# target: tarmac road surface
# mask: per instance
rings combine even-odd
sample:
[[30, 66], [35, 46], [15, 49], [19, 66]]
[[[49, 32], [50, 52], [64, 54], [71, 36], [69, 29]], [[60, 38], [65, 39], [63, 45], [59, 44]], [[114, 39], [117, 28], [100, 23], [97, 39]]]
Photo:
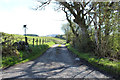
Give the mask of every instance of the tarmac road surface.
[[35, 60], [20, 64], [18, 64], [2, 71], [2, 78], [93, 78], [97, 80], [100, 78], [104, 78], [108, 79], [111, 78], [111, 77], [104, 74], [100, 72], [95, 69], [93, 69], [93, 68], [86, 65], [80, 60], [81, 61], [76, 61], [75, 59], [76, 57], [71, 54], [65, 46], [66, 45], [61, 45], [61, 47], [58, 47], [58, 44], [57, 44], [53, 46], [49, 49], [41, 56]]

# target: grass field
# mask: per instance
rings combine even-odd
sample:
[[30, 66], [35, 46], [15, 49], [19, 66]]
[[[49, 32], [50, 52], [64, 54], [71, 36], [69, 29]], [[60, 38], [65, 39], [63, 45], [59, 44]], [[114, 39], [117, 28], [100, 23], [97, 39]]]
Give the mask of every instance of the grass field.
[[[21, 35], [11, 34], [1, 33], [0, 34], [2, 34], [2, 42], [6, 41], [5, 40], [6, 37], [6, 40], [12, 40], [13, 42], [24, 41], [25, 41], [25, 36]], [[44, 40], [49, 41], [54, 41], [56, 43], [64, 43], [65, 41], [65, 40], [57, 38], [51, 37], [38, 37], [34, 36], [36, 37], [32, 36], [26, 36], [28, 39], [28, 43], [31, 44], [32, 44], [33, 40], [33, 37], [36, 42], [36, 39], [39, 39], [37, 40], [41, 39], [41, 44], [43, 40], [46, 41]], [[38, 42], [39, 42], [40, 41], [38, 41]]]

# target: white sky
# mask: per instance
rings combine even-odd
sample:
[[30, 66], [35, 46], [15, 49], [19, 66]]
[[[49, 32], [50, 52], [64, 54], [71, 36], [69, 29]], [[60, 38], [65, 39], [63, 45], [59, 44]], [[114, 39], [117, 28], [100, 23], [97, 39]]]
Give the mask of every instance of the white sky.
[[63, 21], [61, 20], [65, 20], [65, 14], [63, 12], [59, 12], [55, 11], [54, 10], [51, 5], [47, 6], [45, 10], [41, 10], [37, 11], [30, 9], [35, 5], [35, 0], [0, 0], [0, 32], [2, 32], [14, 34], [24, 34], [23, 25], [25, 25], [26, 24], [28, 28], [27, 31], [28, 34], [37, 34], [41, 36], [44, 36], [50, 34], [63, 34], [63, 31], [61, 29], [62, 24], [66, 23], [66, 21]]

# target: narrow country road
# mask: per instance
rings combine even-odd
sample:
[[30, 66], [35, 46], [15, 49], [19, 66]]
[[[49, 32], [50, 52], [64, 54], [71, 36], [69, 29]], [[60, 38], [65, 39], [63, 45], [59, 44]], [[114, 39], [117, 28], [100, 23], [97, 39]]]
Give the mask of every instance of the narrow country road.
[[58, 47], [58, 43], [57, 45], [55, 45], [49, 49], [40, 57], [35, 60], [20, 64], [13, 66], [7, 69], [2, 71], [2, 78], [96, 78], [94, 79], [103, 78], [110, 78], [110, 77], [94, 69], [93, 68], [86, 65], [81, 61], [79, 61], [79, 62], [75, 60], [75, 56], [72, 56], [72, 55], [67, 49], [65, 46], [66, 45], [61, 45], [61, 47]]

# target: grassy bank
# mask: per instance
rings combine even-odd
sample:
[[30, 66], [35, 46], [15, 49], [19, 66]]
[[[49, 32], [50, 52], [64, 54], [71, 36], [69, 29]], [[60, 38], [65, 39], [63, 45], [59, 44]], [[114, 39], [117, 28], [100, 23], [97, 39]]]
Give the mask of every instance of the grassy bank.
[[98, 67], [100, 70], [105, 71], [114, 76], [117, 78], [119, 78], [120, 76], [120, 61], [115, 62], [117, 61], [109, 61], [109, 59], [105, 58], [97, 58], [97, 57], [92, 55], [89, 53], [81, 53], [79, 52], [75, 49], [69, 44], [66, 44], [67, 48], [71, 51], [77, 55], [81, 58], [87, 61], [96, 67]]
[[56, 43], [52, 42], [49, 42], [47, 43], [46, 43], [42, 45], [37, 46], [37, 45], [33, 47], [32, 46], [30, 47], [32, 50], [30, 53], [26, 51], [20, 51], [19, 54], [21, 56], [15, 57], [17, 56], [3, 57], [2, 58], [2, 67], [1, 68], [9, 67], [10, 66], [21, 63], [29, 61], [35, 59], [41, 55], [50, 47]]
[[[4, 43], [2, 46], [2, 57], [0, 59], [0, 63], [3, 63], [1, 64], [0, 64], [0, 68], [3, 68], [11, 66], [15, 64], [19, 64], [20, 63], [29, 61], [35, 59], [41, 55], [50, 47], [55, 44], [60, 44], [64, 42], [66, 41], [58, 38], [50, 37], [39, 37], [31, 36], [27, 36], [27, 41], [29, 45], [29, 49], [28, 50], [24, 50], [20, 51], [22, 50], [17, 50], [17, 48], [16, 48], [12, 45], [16, 42], [23, 41], [25, 41], [25, 37], [26, 36], [13, 34], [1, 33], [2, 35], [2, 42], [5, 42]], [[34, 39], [34, 48], [33, 45], [33, 37]], [[7, 42], [4, 41], [9, 41]]]

